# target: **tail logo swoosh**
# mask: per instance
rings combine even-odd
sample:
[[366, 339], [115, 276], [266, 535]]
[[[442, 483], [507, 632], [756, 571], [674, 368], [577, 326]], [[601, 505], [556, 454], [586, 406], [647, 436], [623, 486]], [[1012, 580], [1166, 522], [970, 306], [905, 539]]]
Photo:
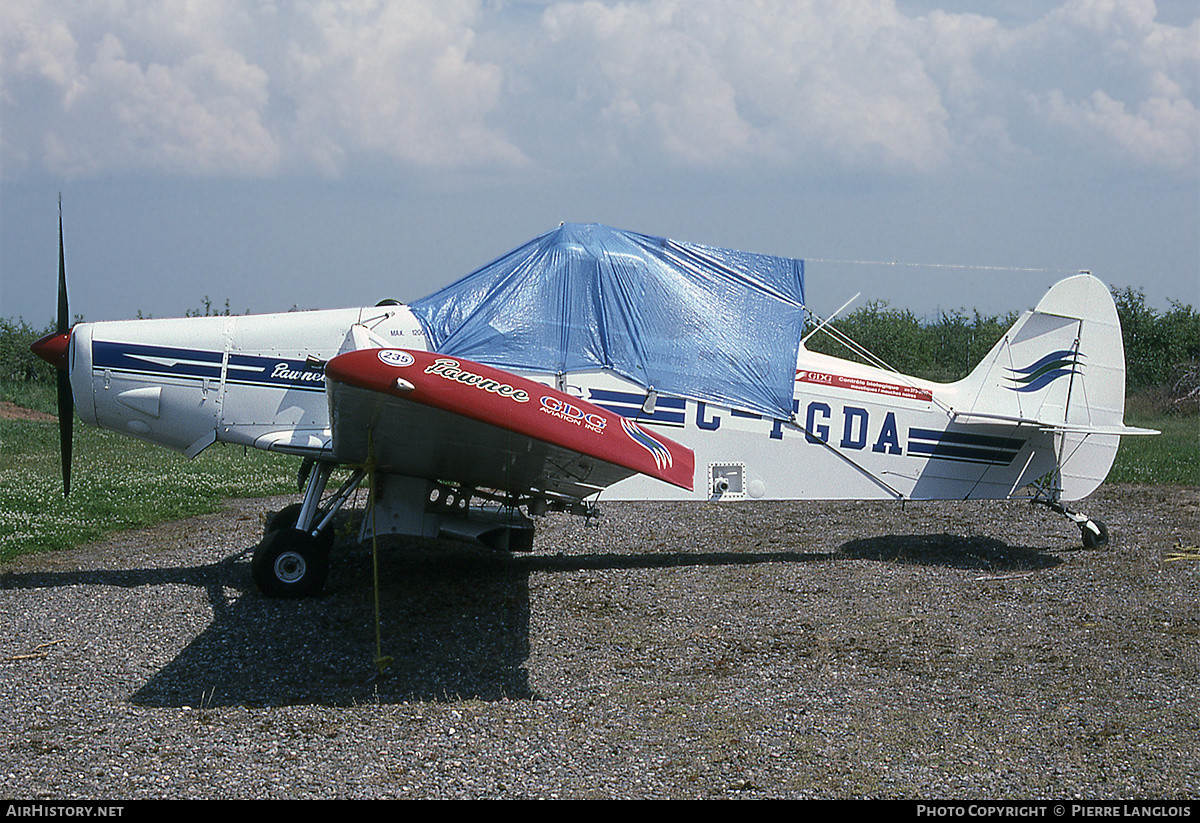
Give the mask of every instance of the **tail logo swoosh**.
[[1082, 369], [1079, 353], [1073, 350], [1059, 350], [1046, 355], [1026, 367], [1018, 369], [1008, 369], [1011, 373], [1010, 378], [1016, 385], [1008, 387], [1012, 390], [1021, 393], [1030, 393], [1038, 391], [1064, 376], [1080, 373]]

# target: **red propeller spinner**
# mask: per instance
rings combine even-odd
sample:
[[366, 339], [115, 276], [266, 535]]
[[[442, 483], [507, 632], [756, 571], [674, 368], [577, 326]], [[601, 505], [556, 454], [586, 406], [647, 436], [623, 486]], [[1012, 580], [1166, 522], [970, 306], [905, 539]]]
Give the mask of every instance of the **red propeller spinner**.
[[42, 337], [30, 346], [33, 353], [56, 368], [65, 371], [68, 367], [68, 354], [71, 331], [61, 333], [55, 332]]

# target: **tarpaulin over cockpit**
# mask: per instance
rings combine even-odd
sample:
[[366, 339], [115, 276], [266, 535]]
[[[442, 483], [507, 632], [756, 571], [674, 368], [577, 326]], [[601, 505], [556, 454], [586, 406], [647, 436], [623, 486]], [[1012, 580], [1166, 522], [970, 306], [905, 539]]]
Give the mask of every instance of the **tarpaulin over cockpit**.
[[563, 224], [410, 306], [424, 327], [431, 350], [509, 369], [558, 373], [605, 368], [660, 394], [687, 397], [786, 419], [791, 417], [796, 358], [803, 327], [803, 261], [678, 242], [591, 224]]

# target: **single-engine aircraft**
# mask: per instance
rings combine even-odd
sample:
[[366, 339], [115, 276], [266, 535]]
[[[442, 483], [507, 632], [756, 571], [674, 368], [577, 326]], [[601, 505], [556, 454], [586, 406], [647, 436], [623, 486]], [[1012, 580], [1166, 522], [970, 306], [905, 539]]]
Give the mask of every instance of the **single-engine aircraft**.
[[[807, 350], [805, 328], [833, 329], [803, 306], [803, 261], [671, 241], [593, 224], [563, 224], [420, 301], [321, 311], [84, 323], [69, 328], [60, 212], [59, 326], [32, 349], [58, 368], [64, 492], [68, 493], [72, 417], [194, 456], [217, 442], [301, 456], [303, 499], [272, 519], [252, 558], [252, 576], [265, 596], [305, 597], [323, 590], [335, 516], [364, 478], [370, 478], [371, 512], [362, 518], [361, 539], [387, 534], [461, 539], [508, 551], [529, 551], [535, 516], [552, 509], [587, 514], [598, 499], [705, 501], [832, 499], [957, 500], [1029, 497], [1076, 521], [1085, 547], [1107, 544], [1106, 526], [1063, 505], [1087, 496], [1105, 479], [1122, 435], [1149, 432], [1124, 426], [1124, 355], [1118, 317], [1106, 286], [1085, 272], [1055, 284], [1033, 310], [1024, 314], [966, 379], [944, 385]], [[336, 492], [325, 488], [338, 467], [350, 472]]]

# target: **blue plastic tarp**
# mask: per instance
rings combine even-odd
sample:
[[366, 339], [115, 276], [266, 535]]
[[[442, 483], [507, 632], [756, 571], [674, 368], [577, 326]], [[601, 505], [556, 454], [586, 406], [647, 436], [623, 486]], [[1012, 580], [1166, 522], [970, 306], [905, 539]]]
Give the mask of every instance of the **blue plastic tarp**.
[[509, 369], [567, 374], [582, 370], [607, 369], [660, 394], [686, 397], [786, 419], [791, 417], [796, 358], [803, 327], [803, 261], [678, 242], [591, 224], [563, 224], [410, 306], [424, 327], [431, 350]]

